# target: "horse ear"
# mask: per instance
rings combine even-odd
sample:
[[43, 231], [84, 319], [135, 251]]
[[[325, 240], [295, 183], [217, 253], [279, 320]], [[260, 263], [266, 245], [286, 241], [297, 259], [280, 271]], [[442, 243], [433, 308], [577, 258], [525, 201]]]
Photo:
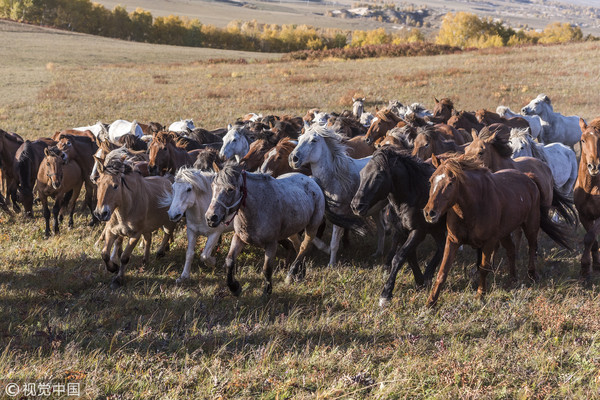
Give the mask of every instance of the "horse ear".
[[357, 101], [353, 96], [352, 98], [352, 102], [356, 102]]
[[366, 97], [364, 97], [360, 100], [363, 102], [367, 101], [366, 100]]
[[102, 173], [104, 172], [105, 168], [102, 160], [96, 156], [94, 154], [93, 157], [97, 163], [98, 167], [98, 171]]
[[478, 133], [476, 129], [472, 128], [471, 133], [471, 135], [473, 139], [474, 140], [478, 139]]
[[227, 129], [228, 131], [232, 129], [232, 124], [228, 124], [227, 127]]
[[435, 103], [438, 104], [439, 102], [439, 100], [435, 97], [434, 96]]
[[544, 94], [541, 99], [545, 102], [551, 105], [551, 101], [548, 96]]
[[579, 120], [579, 125], [581, 130], [584, 131], [587, 127], [587, 125], [584, 119], [580, 117]]
[[431, 160], [434, 167], [437, 168], [439, 167], [440, 163], [439, 159], [437, 158], [435, 154], [432, 154]]
[[217, 174], [220, 170], [220, 169], [216, 162], [213, 161], [212, 167], [213, 165], [213, 169]]
[[45, 148], [44, 149], [44, 153], [46, 156], [50, 156], [51, 154], [49, 151], [47, 147]]
[[136, 120], [133, 120], [133, 121], [131, 125], [130, 133], [134, 135], [134, 137], [136, 133], [136, 129], [137, 125], [138, 125]]
[[375, 108], [376, 113], [377, 112], [379, 112], [379, 108], [377, 105]]

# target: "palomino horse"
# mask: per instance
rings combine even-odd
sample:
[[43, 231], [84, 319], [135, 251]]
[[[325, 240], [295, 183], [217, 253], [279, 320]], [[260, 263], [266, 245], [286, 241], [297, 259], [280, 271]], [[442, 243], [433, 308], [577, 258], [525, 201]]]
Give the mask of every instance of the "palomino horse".
[[496, 113], [501, 116], [507, 118], [519, 117], [525, 119], [528, 123], [531, 131], [531, 135], [534, 139], [538, 138], [542, 131], [542, 123], [541, 118], [537, 115], [524, 115], [518, 114], [512, 111], [509, 107], [503, 106], [498, 106], [496, 109]]
[[420, 128], [417, 130], [418, 134], [414, 140], [414, 147], [412, 153], [412, 155], [424, 160], [430, 159], [432, 155], [438, 155], [449, 152], [460, 153], [464, 153], [464, 145], [458, 145], [454, 140], [450, 140], [434, 127], [429, 128]]
[[580, 127], [583, 133], [581, 137], [581, 157], [579, 165], [578, 175], [574, 190], [574, 202], [581, 222], [586, 231], [584, 239], [584, 250], [581, 259], [581, 277], [588, 278], [591, 266], [595, 270], [600, 270], [600, 256], [597, 238], [600, 228], [600, 194], [600, 118], [596, 118], [588, 124], [580, 118]]
[[[354, 159], [348, 156], [346, 146], [343, 142], [341, 137], [332, 130], [318, 125], [312, 125], [300, 138], [298, 144], [289, 157], [290, 166], [294, 168], [300, 168], [304, 166], [310, 166], [313, 176], [319, 183], [328, 199], [332, 203], [331, 210], [335, 214], [343, 216], [352, 215], [350, 203], [358, 188], [360, 181], [360, 172], [371, 158]], [[383, 254], [384, 239], [384, 228], [379, 213], [385, 204], [381, 203], [375, 206], [370, 210], [369, 215], [374, 215], [377, 226], [378, 239], [376, 252], [373, 256], [379, 256]], [[337, 261], [337, 253], [344, 228], [334, 224], [331, 239], [329, 265], [335, 265]]]
[[[138, 173], [133, 171], [130, 165], [119, 160], [114, 159], [105, 166], [100, 162], [98, 166], [100, 175], [97, 181], [97, 189], [98, 199], [95, 213], [96, 217], [102, 221], [108, 221], [104, 230], [104, 246], [102, 250], [102, 258], [109, 272], [118, 272], [112, 281], [111, 287], [116, 288], [124, 284], [124, 273], [132, 252], [142, 235], [145, 241], [143, 264], [146, 265], [149, 261], [153, 231], [162, 227], [165, 231], [162, 243], [157, 253], [158, 258], [163, 255], [174, 230], [175, 224], [169, 220], [167, 212], [168, 207], [162, 206], [159, 201], [166, 193], [171, 193], [171, 183], [166, 177], [143, 177]], [[120, 244], [127, 236], [129, 239], [126, 246], [119, 258]]]
[[77, 163], [82, 171], [85, 184], [85, 202], [89, 209], [93, 219], [90, 221], [90, 225], [94, 225], [97, 221], [93, 214], [95, 197], [95, 188], [90, 177], [94, 166], [95, 161], [93, 155], [97, 152], [98, 148], [95, 141], [85, 136], [78, 136], [67, 134], [61, 134], [58, 139], [57, 147], [66, 154], [69, 160]]
[[218, 173], [212, 185], [212, 200], [205, 215], [209, 226], [215, 228], [223, 222], [230, 224], [233, 220], [234, 233], [229, 252], [226, 258], [227, 284], [232, 293], [237, 296], [241, 293], [241, 286], [234, 276], [235, 260], [246, 244], [254, 245], [265, 249], [265, 258], [263, 270], [264, 278], [263, 294], [269, 295], [272, 291], [272, 273], [278, 241], [290, 238], [294, 243], [298, 243], [298, 233], [304, 230], [305, 234], [296, 257], [291, 266], [286, 281], [290, 282], [298, 273], [304, 274], [303, 261], [313, 241], [321, 248], [326, 246], [316, 237], [317, 231], [323, 220], [325, 212], [325, 200], [322, 190], [312, 178], [296, 173], [288, 174], [276, 179], [268, 175], [247, 173], [229, 160]]
[[[394, 256], [391, 262], [391, 271], [380, 297], [380, 306], [384, 305], [391, 300], [397, 274], [404, 263], [408, 261], [417, 284], [422, 285], [433, 278], [435, 270], [441, 259], [444, 248], [446, 227], [444, 217], [435, 224], [427, 224], [421, 211], [427, 202], [429, 194], [429, 179], [435, 168], [411, 156], [407, 152], [389, 147], [376, 151], [372, 158], [360, 172], [360, 185], [351, 203], [354, 214], [363, 215], [374, 205], [388, 198], [391, 205], [391, 211], [397, 216], [391, 219], [395, 222], [395, 228], [407, 238], [402, 246], [393, 246], [391, 252]], [[417, 246], [425, 239], [428, 234], [434, 238], [437, 247], [434, 255], [427, 265], [424, 277], [419, 267], [416, 251]]]
[[205, 215], [212, 198], [212, 190], [211, 185], [215, 177], [214, 173], [203, 172], [192, 168], [181, 168], [177, 173], [172, 188], [172, 195], [167, 195], [161, 205], [169, 206], [168, 213], [169, 219], [176, 224], [185, 214], [188, 244], [183, 272], [176, 282], [181, 283], [190, 278], [190, 272], [198, 236], [202, 235], [208, 237], [201, 255], [201, 260], [210, 267], [214, 267], [217, 259], [211, 255], [212, 251], [222, 234], [233, 230], [233, 225], [220, 224], [215, 227], [208, 226]]
[[199, 150], [193, 150], [189, 152], [185, 149], [177, 146], [174, 136], [168, 132], [161, 132], [154, 137], [148, 148], [149, 156], [149, 170], [152, 175], [163, 175], [167, 173], [175, 174], [178, 169], [184, 166], [192, 166], [194, 163]]
[[293, 172], [299, 172], [306, 175], [311, 175], [310, 168], [303, 167], [299, 169], [292, 168], [288, 162], [289, 156], [299, 142], [288, 138], [284, 138], [265, 156], [265, 160], [261, 166], [260, 171], [262, 173], [268, 174], [276, 178], [277, 177], [286, 173]]
[[219, 153], [223, 158], [228, 159], [235, 157], [238, 163], [248, 152], [251, 144], [254, 140], [249, 130], [242, 124], [236, 124], [234, 125], [229, 125], [227, 134], [223, 138], [223, 144]]
[[433, 164], [437, 169], [430, 178], [431, 186], [429, 199], [423, 211], [426, 220], [431, 223], [436, 223], [446, 215], [447, 236], [443, 259], [435, 282], [427, 302], [428, 307], [434, 306], [437, 301], [459, 247], [466, 244], [482, 250], [482, 260], [478, 267], [480, 276], [478, 290], [479, 297], [485, 293], [487, 273], [492, 270], [492, 256], [500, 241], [506, 250], [511, 277], [516, 277], [515, 260], [516, 256], [515, 247], [511, 238], [511, 233], [519, 228], [523, 230], [529, 246], [528, 274], [532, 279], [536, 277], [535, 266], [538, 233], [540, 228], [552, 239], [562, 246], [569, 248], [563, 227], [553, 222], [540, 204], [540, 190], [534, 181], [527, 175], [513, 169], [508, 169], [493, 173], [475, 158], [462, 155], [455, 158], [450, 158], [440, 163], [434, 155], [432, 159]]
[[371, 144], [381, 137], [386, 135], [388, 131], [397, 126], [402, 126], [406, 124], [405, 122], [392, 111], [388, 109], [384, 109], [377, 112], [376, 117], [371, 124], [365, 136], [365, 140], [367, 144]]
[[[77, 163], [72, 161], [70, 162], [65, 154], [56, 147], [48, 147], [44, 149], [44, 157], [37, 172], [37, 179], [34, 190], [40, 199], [42, 206], [43, 214], [45, 221], [45, 236], [50, 237], [50, 211], [48, 205], [48, 196], [53, 197], [55, 201], [52, 211], [54, 219], [54, 233], [59, 234], [59, 212], [63, 206], [67, 206], [62, 201], [68, 202], [69, 219], [68, 226], [73, 228], [73, 215], [77, 199], [84, 181], [84, 177], [81, 169]], [[71, 190], [73, 194], [68, 194]]]
[[480, 109], [475, 112], [476, 119], [481, 123], [485, 125], [490, 125], [494, 123], [502, 123], [512, 128], [516, 128], [525, 129], [530, 128], [528, 121], [521, 117], [517, 117], [507, 118], [500, 115], [491, 111], [484, 109]]
[[15, 156], [15, 169], [19, 179], [18, 194], [24, 209], [25, 215], [29, 217], [33, 217], [33, 200], [34, 202], [33, 190], [37, 176], [38, 170], [42, 161], [45, 156], [44, 151], [47, 147], [56, 145], [56, 142], [48, 138], [42, 138], [32, 142], [27, 139], [17, 150]]
[[532, 177], [540, 189], [541, 199], [541, 204], [547, 215], [551, 207], [555, 207], [557, 212], [570, 223], [575, 224], [576, 219], [572, 201], [565, 196], [556, 188], [550, 167], [542, 161], [531, 157], [522, 157], [512, 160], [512, 150], [509, 145], [510, 129], [502, 124], [493, 124], [488, 127], [484, 127], [477, 136], [473, 131], [473, 142], [465, 148], [465, 154], [478, 157], [484, 165], [494, 172], [503, 169], [516, 169], [524, 173], [533, 173]]
[[580, 117], [576, 116], [564, 116], [561, 114], [553, 111], [553, 107], [550, 99], [544, 94], [540, 94], [526, 106], [522, 108], [521, 113], [525, 115], [537, 115], [541, 118], [543, 131], [539, 138], [544, 143], [560, 142], [571, 147], [580, 140], [582, 132], [579, 123]]
[[546, 145], [540, 144], [534, 141], [529, 129], [519, 129], [513, 128], [511, 130], [509, 142], [513, 152], [512, 157], [516, 158], [524, 156], [537, 158], [548, 164], [552, 172], [556, 186], [564, 195], [570, 195], [577, 179], [578, 171], [578, 166], [575, 152], [570, 148], [560, 143], [553, 143]]
[[20, 212], [20, 208], [17, 204], [17, 188], [19, 180], [15, 170], [15, 155], [20, 146], [23, 144], [23, 139], [18, 135], [14, 133], [10, 133], [0, 129], [0, 170], [2, 173], [2, 183], [6, 190], [6, 198], [12, 201], [13, 209], [16, 212]]

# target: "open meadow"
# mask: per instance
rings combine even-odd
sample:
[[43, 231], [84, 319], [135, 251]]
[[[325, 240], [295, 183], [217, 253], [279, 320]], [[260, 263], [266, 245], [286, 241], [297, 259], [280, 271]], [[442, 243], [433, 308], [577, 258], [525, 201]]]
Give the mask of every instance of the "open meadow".
[[[560, 250], [542, 234], [537, 260], [540, 279], [535, 285], [526, 279], [524, 256], [518, 258], [518, 282], [510, 282], [503, 259], [489, 279], [489, 295], [477, 301], [470, 277], [476, 253], [467, 247], [460, 253], [436, 309], [425, 308], [428, 290], [417, 290], [410, 270], [400, 272], [391, 304], [383, 310], [377, 305], [385, 276], [380, 260], [370, 258], [376, 240], [352, 236], [336, 267], [327, 267], [327, 256], [313, 249], [305, 281], [286, 286], [284, 269], [275, 272], [273, 293], [267, 300], [261, 293], [262, 250], [247, 248], [238, 259], [238, 274], [243, 290], [239, 299], [229, 294], [222, 265], [232, 236], [228, 234], [219, 247], [216, 268], [208, 268], [195, 259], [190, 285], [177, 286], [174, 281], [182, 271], [186, 245], [185, 228], [178, 230], [167, 256], [141, 268], [141, 246], [134, 252], [123, 289], [110, 290], [110, 277], [94, 244], [102, 230], [86, 226], [89, 215], [78, 204], [74, 229], [63, 226], [60, 234], [46, 239], [39, 205], [35, 207], [36, 220], [0, 215], [0, 399], [8, 382], [80, 382], [83, 399], [262, 398], [266, 399], [417, 398], [536, 398], [600, 398], [600, 282], [597, 271], [588, 282], [579, 282], [582, 229], [578, 229], [575, 252]], [[10, 29], [0, 29], [0, 40], [23, 41], [5, 48], [11, 53], [10, 63], [2, 64], [0, 82], [0, 127], [29, 139], [50, 135], [60, 129], [122, 119], [165, 123], [192, 117], [196, 125], [209, 129], [224, 127], [246, 113], [303, 115], [311, 107], [335, 112], [350, 108], [355, 95], [366, 96], [366, 112], [385, 106], [390, 98], [433, 106], [434, 98], [451, 97], [458, 109], [494, 108], [503, 103], [516, 111], [540, 93], [549, 95], [556, 111], [591, 119], [600, 116], [600, 43], [493, 49], [444, 56], [283, 62], [277, 56], [140, 44], [34, 28], [9, 36], [20, 28], [14, 23]], [[432, 249], [430, 242], [419, 249], [426, 256]]]

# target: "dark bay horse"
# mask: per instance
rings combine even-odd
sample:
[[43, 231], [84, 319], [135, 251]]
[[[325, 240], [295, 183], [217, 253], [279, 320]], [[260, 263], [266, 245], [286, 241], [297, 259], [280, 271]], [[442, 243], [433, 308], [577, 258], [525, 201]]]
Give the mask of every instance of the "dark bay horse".
[[433, 155], [438, 155], [449, 152], [460, 153], [464, 153], [464, 145], [459, 145], [453, 140], [448, 140], [447, 137], [438, 130], [433, 127], [428, 128], [419, 128], [418, 133], [414, 141], [414, 147], [412, 153], [412, 155], [417, 157], [424, 161], [428, 159]]
[[581, 157], [579, 165], [577, 180], [574, 189], [574, 202], [581, 222], [586, 232], [584, 239], [584, 249], [581, 259], [581, 276], [585, 278], [589, 276], [591, 266], [596, 270], [600, 270], [600, 256], [597, 238], [600, 228], [600, 118], [596, 118], [588, 124], [580, 118], [580, 127], [582, 131], [581, 142]]
[[446, 123], [456, 129], [463, 129], [470, 133], [474, 128], [478, 133], [485, 125], [479, 121], [475, 115], [476, 114], [465, 111], [461, 111], [459, 112], [455, 112]]
[[[412, 156], [408, 152], [396, 149], [390, 146], [379, 150], [374, 153], [372, 158], [360, 172], [360, 184], [358, 190], [354, 196], [351, 205], [353, 212], [358, 215], [364, 215], [371, 207], [387, 198], [391, 205], [391, 212], [395, 213], [395, 228], [407, 239], [401, 247], [393, 244], [391, 254], [394, 258], [391, 262], [391, 271], [380, 297], [380, 305], [383, 306], [391, 300], [397, 274], [404, 263], [408, 261], [417, 284], [422, 286], [425, 281], [430, 281], [441, 259], [444, 248], [446, 228], [445, 223], [445, 218], [441, 218], [436, 224], [430, 224], [426, 222], [422, 211], [429, 197], [429, 179], [436, 168]], [[427, 265], [424, 276], [419, 268], [416, 250], [418, 245], [425, 239], [427, 235], [431, 235], [435, 240], [437, 248], [435, 253]]]
[[438, 223], [442, 217], [446, 215], [447, 236], [443, 258], [437, 278], [427, 302], [427, 306], [432, 307], [437, 301], [459, 247], [465, 243], [482, 250], [482, 260], [478, 268], [480, 276], [478, 290], [479, 297], [485, 293], [487, 273], [492, 270], [492, 256], [500, 241], [506, 250], [511, 276], [516, 277], [515, 259], [516, 253], [510, 234], [521, 227], [529, 244], [528, 276], [536, 277], [535, 266], [538, 233], [541, 228], [549, 237], [562, 246], [569, 248], [566, 232], [563, 226], [553, 222], [540, 203], [540, 191], [536, 183], [527, 175], [513, 169], [508, 169], [493, 173], [476, 158], [463, 155], [440, 162], [433, 155], [432, 162], [437, 169], [430, 179], [431, 185], [429, 199], [423, 211], [426, 220], [431, 223]]
[[161, 132], [156, 135], [150, 144], [148, 149], [149, 155], [149, 170], [152, 175], [163, 175], [167, 173], [175, 174], [178, 169], [184, 166], [190, 167], [194, 164], [199, 150], [188, 151], [185, 147], [179, 147], [178, 139], [174, 138], [173, 134], [166, 132]]
[[33, 200], [34, 202], [33, 190], [36, 180], [39, 167], [45, 155], [44, 151], [49, 146], [55, 146], [56, 142], [49, 138], [43, 138], [33, 141], [26, 140], [17, 150], [15, 156], [16, 160], [15, 167], [19, 181], [18, 192], [20, 200], [23, 205], [26, 216], [33, 217]]
[[245, 156], [241, 159], [239, 163], [242, 167], [244, 169], [248, 171], [255, 171], [263, 164], [265, 156], [271, 149], [275, 147], [279, 140], [276, 134], [268, 130], [264, 130], [255, 135], [255, 141], [251, 143], [248, 151]]
[[18, 201], [17, 189], [19, 178], [15, 168], [15, 164], [16, 160], [15, 155], [20, 146], [23, 144], [23, 139], [18, 135], [14, 133], [10, 133], [0, 129], [0, 172], [2, 172], [2, 183], [6, 191], [6, 199], [12, 202], [13, 209], [16, 213], [20, 212], [20, 208], [17, 203]]
[[523, 129], [530, 128], [529, 124], [524, 118], [518, 117], [508, 118], [502, 117], [498, 114], [494, 112], [485, 109], [481, 109], [476, 111], [475, 115], [477, 120], [481, 123], [485, 125], [490, 125], [494, 123], [502, 123], [512, 128], [518, 128]]
[[214, 164], [221, 168], [225, 161], [219, 154], [218, 150], [211, 148], [206, 148], [199, 151], [197, 155], [196, 161], [194, 163], [193, 167], [202, 171], [214, 171]]

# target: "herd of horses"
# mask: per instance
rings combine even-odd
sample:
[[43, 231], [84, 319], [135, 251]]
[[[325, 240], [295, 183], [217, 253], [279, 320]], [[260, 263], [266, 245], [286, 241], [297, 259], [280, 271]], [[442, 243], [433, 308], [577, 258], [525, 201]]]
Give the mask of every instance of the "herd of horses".
[[[432, 112], [419, 103], [406, 106], [395, 100], [373, 114], [364, 111], [364, 98], [354, 99], [353, 110], [330, 114], [313, 108], [303, 116], [246, 114], [232, 125], [211, 131], [195, 127], [192, 120], [177, 121], [167, 127], [155, 122], [145, 124], [121, 120], [68, 129], [34, 141], [24, 140], [17, 134], [0, 130], [0, 168], [4, 190], [0, 194], [0, 209], [13, 216], [13, 212], [32, 218], [34, 201], [41, 202], [46, 237], [51, 236], [49, 198], [53, 198], [53, 232], [58, 235], [61, 221], [67, 214], [72, 227], [75, 205], [83, 186], [91, 225], [105, 222], [99, 241], [103, 244], [101, 255], [108, 271], [115, 273], [110, 286], [114, 289], [124, 284], [125, 272], [132, 252], [142, 237], [145, 245], [142, 263], [149, 263], [153, 232], [165, 231], [157, 256], [166, 254], [177, 224], [185, 219], [188, 243], [183, 271], [177, 282], [188, 281], [199, 235], [207, 238], [200, 260], [211, 268], [217, 263], [213, 252], [223, 233], [234, 232], [225, 262], [227, 285], [233, 294], [240, 295], [241, 287], [235, 276], [235, 260], [247, 244], [265, 249], [263, 294], [270, 295], [277, 250], [281, 246], [286, 253], [287, 283], [303, 278], [307, 257], [312, 246], [329, 255], [329, 265], [337, 264], [340, 245], [348, 239], [348, 231], [369, 234], [375, 225], [377, 239], [373, 257], [384, 257], [389, 273], [380, 297], [380, 306], [390, 302], [399, 270], [407, 262], [418, 286], [433, 283], [427, 305], [436, 304], [458, 250], [465, 244], [477, 249], [478, 295], [485, 294], [487, 276], [500, 245], [505, 249], [510, 277], [516, 278], [516, 261], [522, 235], [528, 243], [528, 277], [536, 280], [536, 254], [540, 230], [561, 247], [572, 249], [578, 220], [586, 230], [580, 275], [587, 278], [592, 268], [600, 269], [597, 235], [600, 231], [600, 117], [588, 123], [580, 117], [557, 114], [547, 95], [539, 95], [517, 113], [502, 105], [494, 112], [483, 109], [473, 112], [455, 109], [452, 99], [436, 100]], [[422, 272], [416, 249], [429, 235], [436, 247]], [[332, 225], [329, 244], [322, 239], [328, 225]], [[391, 236], [391, 251], [384, 253], [386, 235]], [[573, 146], [579, 142], [581, 151], [579, 164]]]

